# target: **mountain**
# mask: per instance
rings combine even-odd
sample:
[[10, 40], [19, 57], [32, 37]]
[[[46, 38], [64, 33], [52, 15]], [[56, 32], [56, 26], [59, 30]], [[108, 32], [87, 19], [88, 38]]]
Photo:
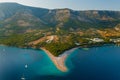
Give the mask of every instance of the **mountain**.
[[[67, 50], [74, 47], [78, 47], [78, 45], [83, 46], [89, 46], [93, 45], [94, 46], [98, 45], [107, 44], [111, 43], [111, 39], [113, 41], [118, 41], [120, 36], [120, 11], [95, 10], [77, 11], [66, 8], [62, 9], [49, 9], [32, 7], [23, 5], [16, 3], [0, 3], [0, 44], [9, 45], [7, 46], [26, 47], [33, 47], [38, 49], [41, 47], [43, 47], [48, 50], [53, 54], [56, 56], [57, 56], [66, 50]], [[93, 41], [92, 40], [96, 39], [102, 41], [104, 42], [97, 43]]]
[[76, 30], [77, 29], [96, 28], [102, 28], [113, 27], [117, 25], [120, 21], [120, 11], [100, 11], [94, 10], [80, 11], [76, 11], [69, 9], [57, 9], [49, 10], [51, 9], [38, 8], [26, 6], [16, 3], [0, 3], [0, 26], [3, 28], [9, 29], [13, 29], [20, 30], [19, 32], [24, 32], [28, 29], [34, 29], [51, 28], [55, 28], [57, 27], [62, 28], [67, 30], [74, 29]]

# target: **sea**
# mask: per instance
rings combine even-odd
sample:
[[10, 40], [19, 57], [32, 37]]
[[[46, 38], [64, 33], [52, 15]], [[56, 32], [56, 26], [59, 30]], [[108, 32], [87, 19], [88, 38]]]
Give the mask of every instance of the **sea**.
[[0, 46], [0, 80], [120, 80], [120, 46], [110, 45], [108, 46], [95, 47], [87, 48], [79, 48], [68, 54], [70, 54], [67, 58], [65, 62], [65, 64], [68, 69], [68, 71], [67, 72], [63, 72], [57, 69], [56, 67], [49, 57], [45, 52], [41, 50], [27, 49], [18, 48], [14, 47]]

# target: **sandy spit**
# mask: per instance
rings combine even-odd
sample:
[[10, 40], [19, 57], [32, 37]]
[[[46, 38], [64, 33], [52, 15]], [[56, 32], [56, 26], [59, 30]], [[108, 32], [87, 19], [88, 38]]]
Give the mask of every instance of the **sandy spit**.
[[47, 50], [44, 48], [39, 48], [41, 49], [47, 53], [47, 54], [50, 58], [54, 64], [59, 70], [63, 72], [67, 72], [68, 70], [68, 69], [65, 64], [65, 61], [69, 54], [75, 50], [76, 49], [78, 48], [69, 49], [71, 50], [66, 51], [62, 54], [57, 57], [53, 55]]

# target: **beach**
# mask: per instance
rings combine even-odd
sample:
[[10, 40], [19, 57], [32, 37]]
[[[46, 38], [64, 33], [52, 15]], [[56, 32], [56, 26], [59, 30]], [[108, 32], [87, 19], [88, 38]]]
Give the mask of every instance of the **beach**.
[[52, 53], [51, 53], [47, 50], [44, 48], [40, 48], [44, 51], [45, 51], [55, 65], [59, 70], [63, 72], [67, 72], [68, 70], [67, 66], [65, 65], [65, 61], [69, 54], [75, 50], [76, 49], [78, 48], [74, 48], [70, 50], [66, 51], [62, 54], [57, 57], [56, 58], [53, 54], [52, 56]]

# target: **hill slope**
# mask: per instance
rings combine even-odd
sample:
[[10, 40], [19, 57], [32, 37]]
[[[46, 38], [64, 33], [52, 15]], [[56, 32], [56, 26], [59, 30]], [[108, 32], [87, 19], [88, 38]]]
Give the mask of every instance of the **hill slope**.
[[107, 43], [111, 43], [111, 39], [118, 38], [120, 37], [120, 11], [103, 11], [95, 10], [79, 11], [75, 11], [70, 9], [64, 8], [66, 9], [50, 9], [38, 8], [26, 6], [16, 3], [0, 3], [0, 44], [3, 44], [11, 46], [24, 47], [33, 47], [37, 48], [44, 47], [55, 55], [57, 56], [63, 52], [64, 51], [71, 48], [78, 46], [79, 43], [82, 46], [95, 45], [97, 44], [98, 45], [100, 44], [92, 42], [92, 39], [95, 38], [100, 38], [104, 40], [104, 42], [100, 43], [101, 44]]
[[[119, 23], [120, 19], [120, 11], [99, 11], [95, 10], [87, 11], [76, 11], [69, 9], [57, 9], [51, 10], [42, 8], [38, 8], [26, 6], [15, 3], [0, 3], [0, 17], [1, 27], [8, 26], [9, 24], [9, 27], [14, 26], [22, 26], [18, 24], [23, 22], [23, 25], [27, 27], [27, 26], [31, 27], [30, 26], [32, 23], [34, 27], [38, 28], [38, 27], [42, 28], [46, 26], [52, 27], [60, 27], [64, 28], [68, 30], [71, 28], [76, 29], [80, 28], [81, 29], [93, 27], [96, 28], [102, 28], [113, 27]], [[34, 24], [38, 23], [37, 24], [37, 25]], [[24, 24], [25, 23], [27, 24]], [[10, 25], [11, 24], [13, 25]]]

